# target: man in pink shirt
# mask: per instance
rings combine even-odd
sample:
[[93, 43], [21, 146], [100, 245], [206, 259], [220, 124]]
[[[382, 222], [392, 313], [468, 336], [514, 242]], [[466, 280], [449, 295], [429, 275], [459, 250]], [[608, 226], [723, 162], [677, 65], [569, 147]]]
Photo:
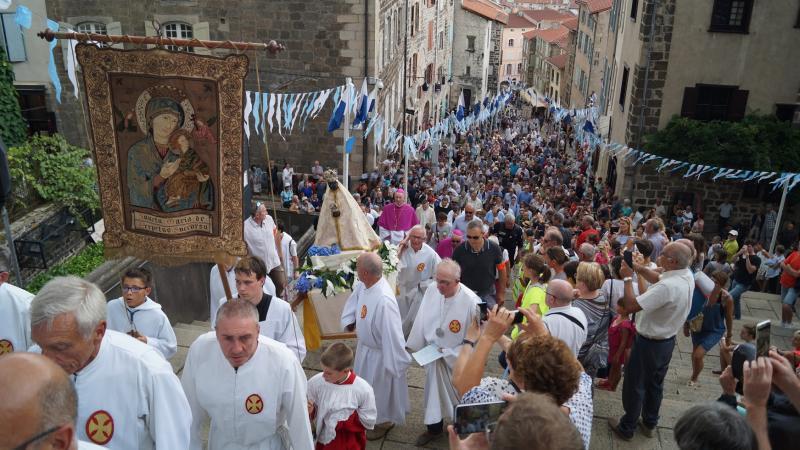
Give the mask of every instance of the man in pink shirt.
[[443, 240], [437, 245], [436, 252], [442, 259], [451, 258], [454, 250], [457, 246], [463, 243], [463, 232], [460, 230], [454, 230], [452, 234], [449, 238]]
[[385, 206], [378, 221], [379, 229], [379, 233], [381, 240], [388, 240], [393, 244], [398, 244], [404, 239], [406, 234], [411, 228], [419, 223], [414, 208], [406, 202], [405, 190], [399, 189], [394, 193], [394, 203]]

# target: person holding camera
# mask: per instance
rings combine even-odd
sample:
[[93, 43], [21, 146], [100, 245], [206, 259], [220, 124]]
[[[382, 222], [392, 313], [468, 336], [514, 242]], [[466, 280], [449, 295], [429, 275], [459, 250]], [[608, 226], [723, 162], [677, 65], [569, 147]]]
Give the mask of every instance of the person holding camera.
[[[624, 295], [618, 304], [618, 313], [623, 314], [636, 313], [636, 324], [637, 334], [625, 370], [622, 397], [625, 413], [620, 419], [608, 418], [609, 426], [616, 436], [630, 442], [639, 422], [644, 436], [653, 437], [658, 420], [663, 392], [663, 383], [669, 367], [676, 341], [675, 337], [682, 328], [688, 315], [695, 286], [693, 274], [689, 269], [692, 259], [692, 249], [683, 243], [674, 242], [666, 245], [658, 258], [658, 266], [663, 269], [663, 274], [650, 269], [635, 261], [632, 269], [625, 261], [620, 269], [624, 284]], [[634, 272], [654, 283], [637, 297], [634, 293], [632, 276]]]
[[745, 240], [744, 246], [734, 255], [733, 263], [734, 265], [733, 280], [730, 291], [730, 294], [734, 302], [734, 318], [738, 320], [741, 319], [741, 295], [751, 288], [756, 279], [757, 271], [761, 264], [761, 259], [756, 254], [754, 249], [755, 241], [749, 238]]

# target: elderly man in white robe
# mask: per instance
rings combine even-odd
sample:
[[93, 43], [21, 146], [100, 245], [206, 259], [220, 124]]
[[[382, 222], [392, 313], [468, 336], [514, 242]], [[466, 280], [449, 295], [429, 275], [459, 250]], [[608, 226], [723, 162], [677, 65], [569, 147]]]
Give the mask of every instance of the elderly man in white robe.
[[69, 373], [78, 394], [78, 438], [113, 450], [168, 449], [185, 449], [189, 447], [189, 431], [191, 424], [191, 411], [179, 381], [170, 365], [156, 349], [126, 335], [106, 328], [106, 300], [104, 294], [96, 285], [76, 277], [57, 277], [46, 284], [33, 299], [30, 310], [32, 339], [41, 349], [43, 354], [50, 358]]
[[209, 418], [208, 450], [310, 450], [314, 448], [306, 400], [306, 377], [297, 359], [286, 346], [259, 334], [259, 313], [255, 306], [245, 300], [233, 300], [222, 305], [217, 314], [216, 331], [202, 335], [190, 346], [181, 380], [191, 408], [191, 444], [180, 448], [199, 450], [203, 448], [203, 428]]
[[411, 359], [406, 351], [398, 305], [392, 288], [382, 274], [382, 261], [376, 253], [366, 252], [359, 256], [357, 262], [357, 272], [358, 280], [353, 287], [353, 292], [346, 302], [341, 319], [342, 327], [350, 331], [355, 330], [358, 339], [354, 369], [356, 373], [368, 382], [374, 389], [377, 411], [376, 429], [367, 431], [368, 440], [375, 440], [384, 437], [395, 424], [403, 424], [407, 413], [410, 409], [406, 372]]
[[407, 343], [407, 348], [412, 351], [418, 351], [428, 346], [434, 346], [441, 353], [442, 357], [424, 366], [426, 371], [425, 394], [425, 410], [424, 419], [427, 429], [416, 441], [416, 446], [423, 446], [443, 434], [444, 419], [452, 420], [454, 407], [458, 402], [458, 396], [452, 384], [452, 368], [458, 356], [461, 346], [465, 344], [475, 345], [465, 339], [467, 330], [472, 323], [478, 319], [480, 298], [471, 290], [460, 283], [461, 268], [453, 259], [444, 259], [437, 267], [435, 275], [435, 285], [431, 285], [426, 291]]
[[[210, 321], [213, 330], [213, 324], [215, 323], [216, 313], [219, 308], [221, 299], [226, 298], [223, 283], [220, 274], [220, 268], [228, 281], [228, 285], [231, 291], [232, 298], [237, 296], [234, 267], [239, 258], [235, 258], [228, 264], [214, 264], [211, 269], [209, 279]], [[276, 297], [275, 285], [269, 277], [265, 277], [263, 292]]]
[[[306, 354], [305, 340], [299, 325], [297, 319], [288, 302], [264, 292], [264, 284], [267, 277], [265, 264], [261, 259], [255, 256], [248, 256], [240, 259], [234, 269], [237, 292], [237, 298], [250, 302], [258, 309], [260, 334], [273, 339], [286, 345], [295, 355], [301, 364]], [[220, 304], [226, 303], [227, 299], [222, 297]]]
[[426, 231], [421, 225], [412, 227], [406, 239], [401, 243], [399, 253], [399, 271], [397, 281], [397, 285], [399, 293], [397, 300], [402, 322], [403, 334], [408, 337], [420, 306], [422, 298], [429, 285], [433, 284], [433, 278], [436, 266], [442, 260], [435, 250], [426, 244]]

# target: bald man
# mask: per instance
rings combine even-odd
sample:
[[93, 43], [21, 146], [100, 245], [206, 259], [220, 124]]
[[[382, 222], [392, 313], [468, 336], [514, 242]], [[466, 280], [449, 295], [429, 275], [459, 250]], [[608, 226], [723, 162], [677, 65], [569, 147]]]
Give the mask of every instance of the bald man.
[[16, 353], [0, 358], [0, 396], [3, 400], [0, 404], [0, 449], [25, 449], [29, 448], [67, 450], [88, 450], [105, 448], [89, 443], [78, 441], [76, 428], [77, 410], [77, 393], [66, 372], [48, 358], [38, 354], [28, 353]]
[[[693, 275], [689, 268], [692, 261], [692, 248], [682, 243], [674, 242], [666, 245], [657, 259], [657, 265], [665, 271], [659, 275], [634, 261], [633, 269], [623, 262], [620, 271], [625, 285], [623, 298], [618, 302], [618, 311], [622, 314], [636, 313], [637, 334], [625, 370], [622, 396], [625, 413], [620, 419], [610, 418], [608, 424], [616, 436], [624, 440], [631, 440], [639, 422], [643, 434], [651, 438], [658, 423], [660, 406], [663, 395], [663, 382], [669, 366], [675, 345], [675, 337], [687, 319], [695, 286]], [[654, 284], [638, 296], [634, 294], [632, 278], [634, 271]]]
[[398, 304], [401, 317], [404, 336], [408, 336], [413, 325], [423, 297], [427, 289], [432, 284], [436, 266], [441, 260], [436, 251], [425, 243], [426, 231], [420, 224], [412, 227], [406, 239], [401, 243], [399, 253], [399, 269], [397, 278]]
[[358, 279], [353, 286], [353, 292], [346, 302], [341, 319], [342, 327], [351, 331], [355, 329], [358, 341], [354, 366], [355, 372], [372, 386], [375, 394], [377, 413], [376, 429], [367, 431], [368, 440], [381, 439], [395, 424], [403, 424], [407, 413], [410, 409], [406, 371], [411, 361], [406, 350], [399, 311], [393, 290], [383, 276], [381, 258], [374, 252], [365, 252], [358, 257], [356, 270]]

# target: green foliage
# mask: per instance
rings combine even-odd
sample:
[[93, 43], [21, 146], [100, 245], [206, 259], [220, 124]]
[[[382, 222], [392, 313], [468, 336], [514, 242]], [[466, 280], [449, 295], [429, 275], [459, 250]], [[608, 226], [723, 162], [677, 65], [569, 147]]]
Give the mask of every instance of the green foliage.
[[28, 291], [35, 294], [49, 281], [54, 278], [60, 276], [74, 275], [80, 277], [85, 277], [104, 262], [104, 246], [102, 242], [98, 242], [87, 246], [77, 254], [64, 262], [34, 277], [26, 287]]
[[18, 99], [18, 94], [13, 84], [14, 77], [12, 67], [8, 60], [4, 49], [0, 46], [0, 135], [7, 147], [15, 146], [24, 142], [27, 137], [27, 125], [21, 114], [21, 110]]
[[706, 122], [674, 116], [665, 128], [647, 137], [645, 147], [646, 151], [661, 156], [692, 163], [739, 169], [767, 171], [783, 171], [796, 172], [800, 171], [800, 129], [793, 128], [790, 123], [780, 121], [772, 115], [751, 115], [739, 122], [717, 121]]
[[8, 155], [10, 172], [15, 188], [15, 198], [17, 202], [24, 201], [20, 193], [32, 188], [43, 200], [69, 207], [71, 212], [78, 217], [78, 212], [83, 208], [89, 208], [94, 211], [99, 208], [99, 197], [96, 187], [96, 173], [94, 168], [86, 165], [84, 161], [89, 155], [88, 150], [70, 145], [61, 135], [47, 136], [37, 135], [22, 145], [11, 148]]

